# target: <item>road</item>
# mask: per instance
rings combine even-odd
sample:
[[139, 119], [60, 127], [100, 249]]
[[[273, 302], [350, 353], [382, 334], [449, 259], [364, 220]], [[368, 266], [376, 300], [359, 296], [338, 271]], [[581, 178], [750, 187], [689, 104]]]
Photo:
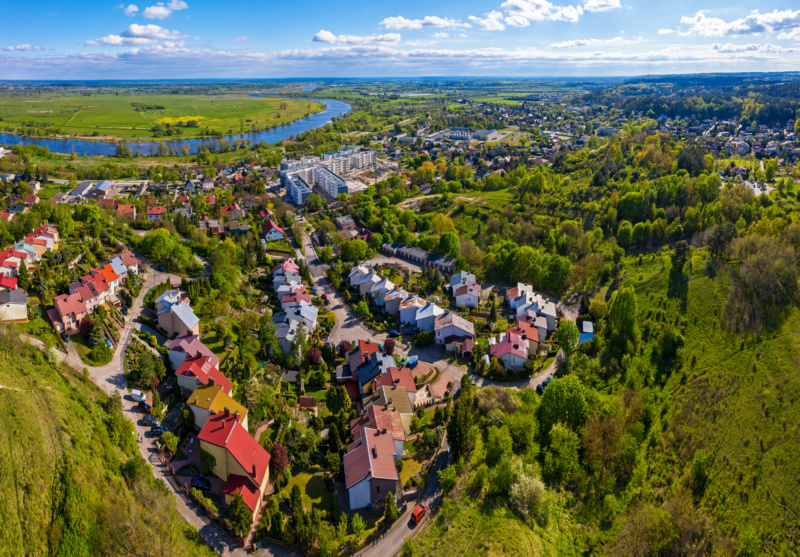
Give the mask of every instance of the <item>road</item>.
[[[119, 391], [123, 398], [123, 414], [135, 424], [138, 446], [141, 455], [152, 467], [154, 477], [168, 485], [176, 498], [176, 506], [179, 513], [188, 523], [195, 527], [204, 540], [217, 552], [226, 557], [245, 557], [250, 555], [241, 544], [212, 522], [183, 492], [167, 469], [160, 461], [155, 444], [155, 440], [145, 436], [150, 428], [140, 423], [141, 414], [136, 411], [136, 404], [130, 397], [126, 384], [124, 369], [124, 356], [134, 330], [142, 326], [134, 321], [140, 314], [143, 307], [144, 298], [148, 290], [157, 284], [169, 279], [173, 285], [180, 284], [180, 277], [158, 271], [148, 262], [137, 254], [147, 268], [147, 277], [140, 293], [129, 310], [128, 321], [120, 336], [120, 340], [111, 361], [103, 366], [86, 366], [80, 359], [74, 347], [68, 346], [68, 353], [57, 352], [59, 359], [79, 372], [86, 368], [93, 382], [109, 395], [115, 390]], [[279, 546], [259, 549], [255, 554], [262, 557], [271, 556], [283, 557], [296, 554]], [[43, 349], [43, 343], [38, 339], [22, 335], [25, 340]]]

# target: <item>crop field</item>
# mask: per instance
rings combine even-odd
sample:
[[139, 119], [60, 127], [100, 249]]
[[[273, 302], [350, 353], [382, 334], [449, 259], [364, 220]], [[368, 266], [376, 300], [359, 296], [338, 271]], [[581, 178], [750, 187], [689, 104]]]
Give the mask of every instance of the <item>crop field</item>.
[[[82, 137], [135, 139], [193, 137], [205, 134], [209, 131], [219, 134], [238, 133], [280, 126], [324, 109], [323, 103], [292, 99], [277, 99], [240, 96], [167, 95], [101, 95], [0, 97], [0, 127], [8, 129], [23, 125], [39, 128], [60, 128], [60, 133]], [[156, 127], [181, 130], [179, 135], [161, 135], [153, 131]]]

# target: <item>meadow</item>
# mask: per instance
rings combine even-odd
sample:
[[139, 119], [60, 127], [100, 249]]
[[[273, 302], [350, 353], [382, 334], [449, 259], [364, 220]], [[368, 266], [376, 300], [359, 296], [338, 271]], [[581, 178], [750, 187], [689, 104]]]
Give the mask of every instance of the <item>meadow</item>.
[[[13, 129], [23, 125], [36, 128], [60, 129], [58, 134], [100, 139], [138, 139], [196, 137], [210, 133], [231, 134], [276, 127], [299, 119], [324, 109], [324, 103], [294, 99], [260, 98], [236, 95], [220, 96], [188, 95], [139, 95], [93, 94], [64, 96], [46, 95], [18, 97], [0, 97], [0, 128]], [[161, 136], [153, 131], [156, 127], [180, 129], [180, 136]]]

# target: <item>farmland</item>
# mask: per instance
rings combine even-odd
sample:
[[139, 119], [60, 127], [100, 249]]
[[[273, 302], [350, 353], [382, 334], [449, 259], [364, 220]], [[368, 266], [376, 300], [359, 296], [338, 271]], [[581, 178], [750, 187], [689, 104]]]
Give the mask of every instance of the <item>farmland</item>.
[[53, 135], [100, 139], [170, 139], [240, 133], [278, 127], [324, 109], [323, 103], [294, 99], [260, 98], [238, 95], [215, 96], [195, 95], [146, 95], [90, 94], [86, 95], [40, 95], [21, 97], [0, 97], [0, 129], [7, 131], [19, 131], [24, 127], [26, 132], [38, 135]]

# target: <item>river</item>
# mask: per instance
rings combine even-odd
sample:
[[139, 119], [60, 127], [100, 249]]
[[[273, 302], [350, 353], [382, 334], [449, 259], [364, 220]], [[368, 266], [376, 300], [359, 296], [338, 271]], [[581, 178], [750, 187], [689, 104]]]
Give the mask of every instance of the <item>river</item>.
[[[347, 104], [336, 100], [318, 99], [299, 99], [326, 103], [325, 110], [277, 128], [252, 133], [224, 136], [230, 143], [238, 139], [248, 139], [251, 145], [257, 143], [272, 143], [287, 139], [303, 132], [321, 127], [331, 122], [334, 117], [340, 117], [348, 112], [352, 108]], [[30, 144], [48, 147], [51, 152], [68, 154], [72, 153], [83, 156], [106, 155], [114, 155], [119, 142], [96, 141], [73, 139], [61, 139], [29, 137], [6, 133], [0, 133], [0, 145], [26, 145]], [[194, 138], [167, 140], [162, 142], [171, 147], [175, 153], [179, 154], [183, 146], [189, 146], [189, 154], [196, 154], [201, 146], [208, 146], [212, 151], [222, 138]], [[155, 153], [159, 142], [126, 142], [126, 145], [130, 146], [134, 153], [138, 152], [142, 155], [150, 155]]]

